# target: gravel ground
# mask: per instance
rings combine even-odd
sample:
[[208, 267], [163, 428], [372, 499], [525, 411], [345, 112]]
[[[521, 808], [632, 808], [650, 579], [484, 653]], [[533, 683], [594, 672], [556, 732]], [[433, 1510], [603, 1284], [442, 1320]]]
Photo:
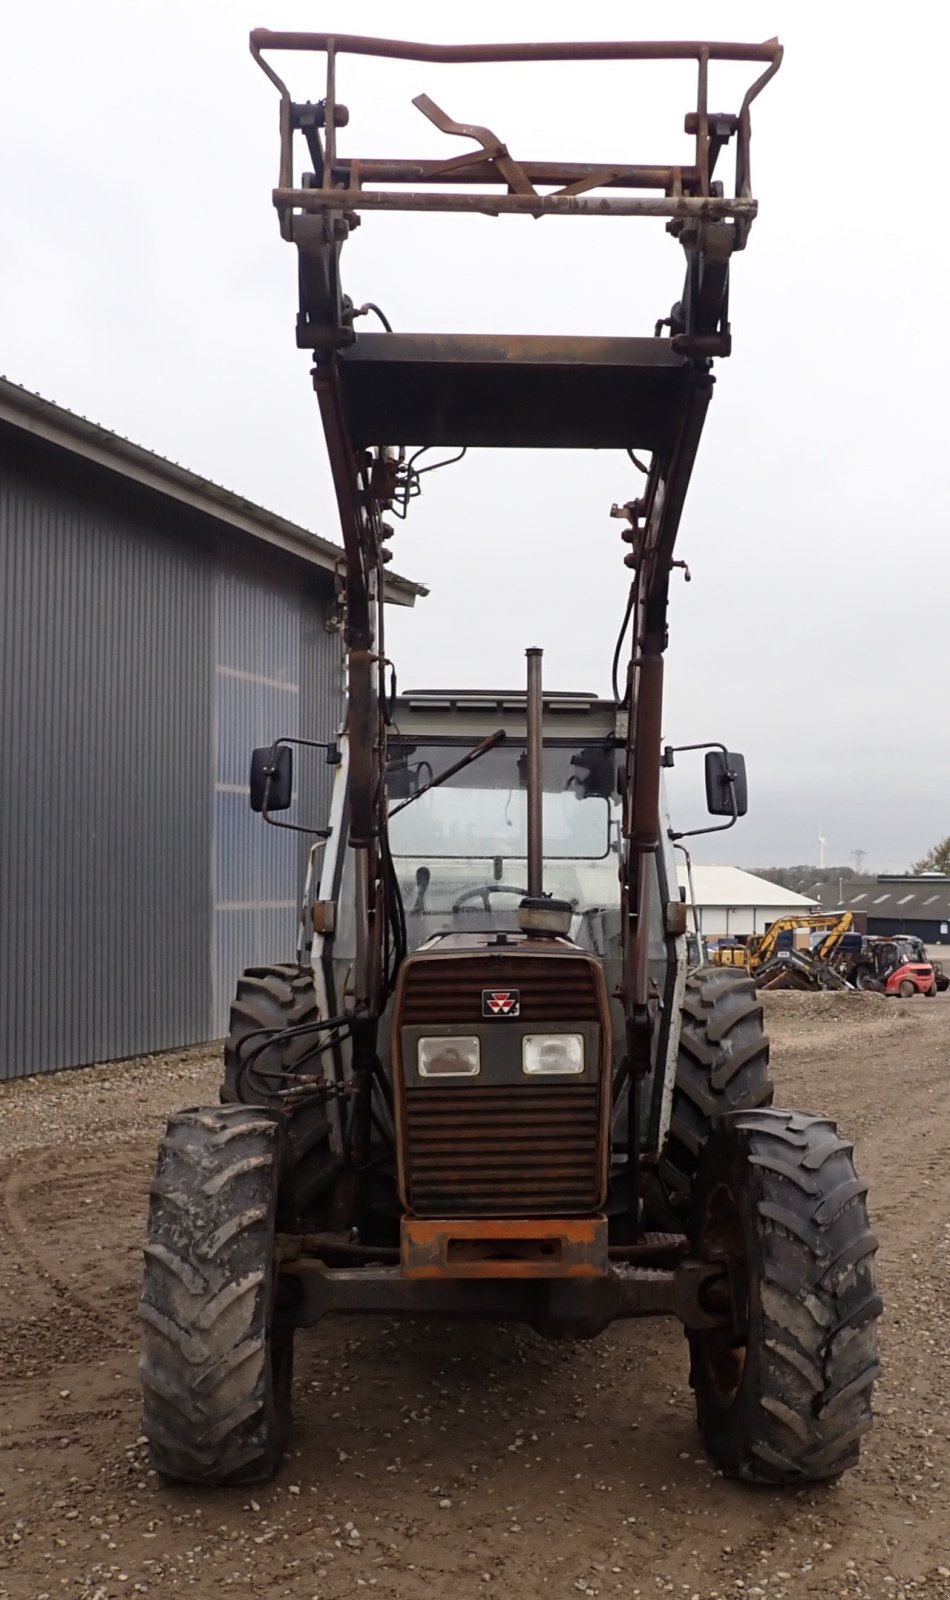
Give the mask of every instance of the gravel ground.
[[746, 1489], [721, 1479], [703, 1457], [694, 1427], [682, 1333], [666, 1322], [619, 1325], [594, 1343], [562, 1346], [507, 1328], [347, 1321], [300, 1336], [292, 1451], [277, 1483], [259, 1489], [192, 1493], [162, 1487], [147, 1469], [138, 1420], [135, 1311], [147, 1183], [164, 1118], [171, 1109], [217, 1098], [215, 1055], [196, 1051], [0, 1086], [0, 1343], [5, 1403], [0, 1418], [0, 1600], [119, 1600], [180, 1595], [346, 1600], [365, 1590], [401, 1600], [550, 1597], [676, 1595], [691, 1600], [802, 1600], [808, 1596], [950, 1599], [950, 1512], [947, 1501], [950, 1370], [950, 1001], [895, 1003], [872, 996], [766, 996], [779, 1101], [839, 1116], [869, 1180], [886, 1309], [876, 1427], [858, 1468], [835, 1487], [789, 1493]]

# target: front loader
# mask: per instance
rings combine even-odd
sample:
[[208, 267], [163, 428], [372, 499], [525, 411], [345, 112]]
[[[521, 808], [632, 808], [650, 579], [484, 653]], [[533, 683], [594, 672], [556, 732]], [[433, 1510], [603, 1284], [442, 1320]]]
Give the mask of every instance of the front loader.
[[[340, 514], [348, 706], [339, 739], [323, 748], [334, 773], [330, 816], [312, 850], [297, 952], [286, 964], [248, 969], [237, 985], [218, 1104], [171, 1117], [152, 1186], [142, 1295], [144, 1428], [156, 1470], [173, 1482], [250, 1483], [276, 1471], [289, 1430], [294, 1333], [338, 1312], [518, 1320], [551, 1337], [593, 1337], [620, 1317], [671, 1316], [685, 1328], [700, 1429], [711, 1459], [736, 1478], [784, 1485], [835, 1478], [853, 1464], [870, 1421], [880, 1303], [873, 1277], [875, 1243], [849, 1145], [828, 1119], [773, 1108], [762, 1008], [747, 972], [693, 964], [663, 777], [677, 752], [661, 740], [663, 664], [676, 534], [712, 388], [712, 361], [731, 352], [728, 304], [731, 254], [744, 247], [756, 209], [749, 180], [750, 104], [781, 64], [779, 44], [619, 43], [429, 46], [347, 35], [253, 33], [251, 51], [280, 93], [279, 219], [299, 261], [298, 345], [309, 351]], [[526, 683], [518, 691], [427, 689], [397, 696], [382, 626], [391, 523], [420, 491], [425, 452], [479, 447], [614, 449], [641, 489], [618, 507], [630, 586], [614, 659], [614, 697], [544, 692], [540, 649], [528, 648]], [[597, 218], [663, 217], [686, 253], [684, 292], [648, 338], [396, 333], [376, 306], [356, 306], [341, 288], [341, 252], [365, 210]], [[350, 54], [441, 65], [506, 63], [583, 62], [685, 60], [697, 64], [697, 101], [685, 120], [693, 155], [670, 165], [519, 159], [484, 126], [455, 122], [423, 93], [413, 103], [444, 134], [466, 140], [461, 154], [411, 159], [344, 155], [338, 69]], [[251, 759], [251, 803], [266, 823], [292, 828], [294, 744], [276, 736]], [[744, 762], [724, 744], [704, 748], [708, 810], [728, 828], [746, 811]], [[276, 51], [324, 56], [325, 97], [296, 103], [271, 63]], [[709, 71], [718, 61], [749, 62], [757, 74], [734, 114], [709, 110]], [[734, 149], [734, 182], [718, 176]]]

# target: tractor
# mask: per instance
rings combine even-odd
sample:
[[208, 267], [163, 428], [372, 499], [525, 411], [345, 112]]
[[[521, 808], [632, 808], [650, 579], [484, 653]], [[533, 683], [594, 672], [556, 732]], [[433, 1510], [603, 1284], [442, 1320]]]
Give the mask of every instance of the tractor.
[[[321, 748], [334, 773], [329, 814], [312, 846], [296, 952], [238, 978], [217, 1102], [170, 1117], [151, 1188], [141, 1300], [143, 1427], [155, 1469], [173, 1483], [248, 1484], [276, 1473], [290, 1430], [295, 1334], [337, 1313], [522, 1322], [546, 1337], [590, 1339], [621, 1318], [671, 1317], [685, 1329], [700, 1434], [715, 1465], [738, 1480], [795, 1485], [836, 1478], [857, 1460], [877, 1371], [875, 1243], [850, 1145], [828, 1118], [775, 1108], [762, 1006], [748, 972], [691, 962], [676, 848], [662, 781], [678, 750], [662, 744], [663, 667], [676, 535], [713, 385], [712, 362], [730, 355], [730, 257], [745, 246], [756, 210], [750, 182], [750, 107], [782, 61], [779, 43], [546, 43], [432, 46], [348, 35], [254, 32], [250, 48], [280, 95], [280, 167], [274, 196], [282, 234], [299, 254], [298, 346], [309, 352], [339, 510], [347, 701], [340, 736]], [[640, 487], [619, 505], [627, 588], [609, 697], [545, 692], [540, 648], [529, 647], [520, 689], [397, 691], [382, 627], [391, 523], [421, 491], [425, 450], [479, 448], [611, 449]], [[376, 305], [357, 306], [342, 290], [341, 255], [365, 211], [572, 217], [579, 228], [661, 217], [686, 254], [684, 292], [648, 337], [398, 333]], [[350, 55], [449, 65], [574, 62], [579, 90], [594, 62], [692, 61], [698, 89], [685, 123], [691, 154], [666, 165], [519, 159], [485, 126], [456, 122], [423, 93], [413, 103], [440, 132], [467, 142], [461, 154], [411, 159], [343, 153], [342, 67]], [[294, 741], [277, 730], [251, 758], [250, 802], [265, 824], [295, 828]], [[703, 749], [710, 827], [733, 827], [747, 808], [744, 761], [714, 740]], [[281, 50], [325, 58], [324, 97], [296, 102], [272, 63]], [[734, 114], [710, 111], [709, 75], [720, 61], [749, 63], [756, 75]]]

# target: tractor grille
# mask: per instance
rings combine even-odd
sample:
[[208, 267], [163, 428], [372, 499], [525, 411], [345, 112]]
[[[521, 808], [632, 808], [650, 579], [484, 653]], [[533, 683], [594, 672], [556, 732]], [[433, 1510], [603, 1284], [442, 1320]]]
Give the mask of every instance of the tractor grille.
[[531, 1023], [599, 1021], [600, 1015], [592, 963], [566, 957], [505, 957], [455, 959], [438, 957], [413, 960], [407, 971], [399, 1020], [405, 1025], [482, 1024], [482, 989], [516, 988], [520, 995], [520, 1021]]
[[560, 1216], [588, 1213], [600, 1203], [600, 1092], [597, 1084], [432, 1085], [406, 1089], [409, 1206], [420, 1216], [534, 1215]]

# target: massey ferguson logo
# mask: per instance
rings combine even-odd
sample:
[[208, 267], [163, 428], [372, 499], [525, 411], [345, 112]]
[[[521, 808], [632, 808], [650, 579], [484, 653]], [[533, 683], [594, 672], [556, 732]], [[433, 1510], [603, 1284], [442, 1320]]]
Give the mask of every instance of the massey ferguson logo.
[[520, 990], [509, 989], [496, 991], [490, 990], [482, 990], [482, 1012], [484, 1016], [493, 1016], [516, 1017], [520, 1014]]

